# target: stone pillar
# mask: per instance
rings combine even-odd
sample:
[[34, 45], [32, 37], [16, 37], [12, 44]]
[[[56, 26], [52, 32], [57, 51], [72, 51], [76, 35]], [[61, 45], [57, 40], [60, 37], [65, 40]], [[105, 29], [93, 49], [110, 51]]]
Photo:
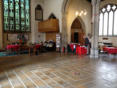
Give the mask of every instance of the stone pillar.
[[35, 6], [36, 8], [35, 4], [35, 0], [30, 0], [31, 2], [31, 9], [30, 7], [31, 11], [31, 15], [30, 13], [31, 17], [31, 42], [34, 42], [32, 43], [36, 42], [36, 35], [35, 37], [36, 33], [36, 28], [35, 23], [36, 25], [35, 18]]
[[67, 46], [68, 40], [67, 36], [68, 37], [67, 33], [67, 29], [66, 18], [66, 14], [65, 12], [62, 18], [62, 27], [61, 40], [61, 51], [64, 46], [66, 49], [67, 52]]
[[3, 48], [3, 15], [2, 12], [3, 14], [2, 9], [3, 11], [2, 4], [2, 0], [0, 0], [0, 48]]
[[99, 10], [100, 0], [92, 0], [92, 33], [93, 31], [92, 36], [92, 41], [91, 45], [92, 43], [91, 51], [90, 58], [98, 58], [99, 54], [98, 56], [98, 41], [99, 27]]

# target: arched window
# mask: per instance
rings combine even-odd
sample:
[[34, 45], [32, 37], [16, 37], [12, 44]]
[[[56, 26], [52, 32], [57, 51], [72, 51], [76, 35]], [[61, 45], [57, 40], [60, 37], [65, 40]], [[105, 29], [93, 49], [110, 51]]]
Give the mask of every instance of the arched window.
[[113, 4], [109, 4], [105, 6], [100, 10], [99, 25], [99, 36], [117, 36], [117, 5]]
[[4, 27], [4, 32], [30, 32], [30, 0], [3, 0], [3, 19], [4, 23], [3, 21]]

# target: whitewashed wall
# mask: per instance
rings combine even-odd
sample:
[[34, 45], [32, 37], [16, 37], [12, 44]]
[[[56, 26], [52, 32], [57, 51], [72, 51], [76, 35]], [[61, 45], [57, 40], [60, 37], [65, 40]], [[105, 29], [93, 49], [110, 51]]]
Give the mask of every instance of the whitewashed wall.
[[39, 33], [38, 30], [38, 21], [35, 20], [35, 9], [38, 4], [42, 6], [43, 10], [44, 8], [44, 0], [31, 0], [31, 40], [32, 42], [36, 42], [45, 41], [45, 34], [43, 33]]
[[48, 18], [52, 12], [59, 20], [59, 23], [60, 33], [62, 29], [62, 8], [63, 0], [44, 0], [44, 18], [45, 20], [48, 19]]

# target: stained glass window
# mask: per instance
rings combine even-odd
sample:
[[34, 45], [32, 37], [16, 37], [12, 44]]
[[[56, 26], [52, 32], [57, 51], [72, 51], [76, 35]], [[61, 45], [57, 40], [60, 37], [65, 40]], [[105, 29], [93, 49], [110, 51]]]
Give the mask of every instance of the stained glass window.
[[105, 6], [100, 10], [100, 15], [99, 28], [99, 35], [102, 36], [117, 36], [117, 5], [111, 4], [109, 4]]
[[30, 32], [30, 0], [3, 0], [3, 10], [4, 8], [3, 12], [4, 14], [3, 13], [4, 21], [4, 32]]

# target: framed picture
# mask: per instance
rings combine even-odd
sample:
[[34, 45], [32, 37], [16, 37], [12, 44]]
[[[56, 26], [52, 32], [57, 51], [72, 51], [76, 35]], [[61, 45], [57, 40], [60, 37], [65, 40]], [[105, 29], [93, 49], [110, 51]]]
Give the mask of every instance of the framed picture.
[[35, 7], [35, 20], [42, 21], [43, 19], [43, 10], [41, 6], [40, 5], [37, 5], [36, 9]]

